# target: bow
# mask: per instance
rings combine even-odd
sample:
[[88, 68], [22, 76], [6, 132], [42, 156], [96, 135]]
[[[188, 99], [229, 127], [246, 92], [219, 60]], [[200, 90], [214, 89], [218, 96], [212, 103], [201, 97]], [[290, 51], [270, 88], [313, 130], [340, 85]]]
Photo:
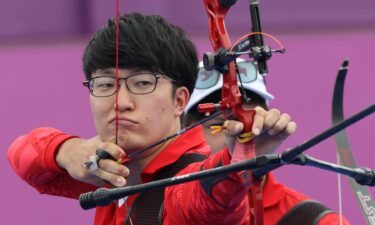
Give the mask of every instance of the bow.
[[[235, 62], [230, 61], [226, 66], [222, 61], [226, 60], [224, 56], [217, 54], [219, 55], [210, 60], [208, 55], [204, 57], [205, 68], [209, 61], [214, 61], [214, 65], [227, 67], [218, 70], [223, 73], [222, 100], [219, 103], [219, 108], [224, 111], [224, 116], [228, 117], [229, 108], [232, 114], [244, 124], [244, 132], [250, 132], [253, 122], [253, 118], [255, 114], [255, 111], [251, 109], [245, 109], [242, 107], [243, 101], [238, 87], [237, 80], [236, 67]], [[204, 4], [209, 17], [209, 34], [212, 45], [215, 51], [222, 53], [231, 48], [231, 45], [229, 37], [225, 27], [225, 17], [230, 8], [236, 1], [204, 0]], [[261, 191], [259, 181], [254, 187], [252, 191], [252, 197], [256, 197], [256, 193], [260, 197], [258, 202], [251, 202], [255, 209], [255, 219], [259, 225], [263, 223], [263, 213]], [[251, 158], [255, 156], [255, 151], [254, 140], [251, 140], [241, 146], [245, 148], [248, 154]], [[203, 112], [210, 112], [217, 108], [217, 105], [211, 103], [199, 105], [199, 110]], [[239, 147], [236, 141], [232, 157], [235, 159], [241, 157], [236, 155]], [[215, 63], [215, 58], [217, 59]], [[224, 60], [219, 59], [224, 58]]]
[[[334, 91], [332, 105], [332, 121], [334, 125], [338, 123], [344, 119], [343, 106], [344, 87], [346, 75], [347, 74], [349, 61], [345, 59], [342, 65], [337, 76]], [[350, 184], [353, 192], [361, 209], [363, 215], [365, 219], [367, 225], [375, 225], [375, 206], [374, 201], [367, 187], [357, 184], [353, 179], [349, 179]], [[358, 166], [355, 160], [350, 147], [348, 138], [345, 129], [335, 134], [337, 149], [340, 164], [354, 168]], [[341, 203], [340, 205], [340, 216], [341, 214]], [[340, 181], [338, 185], [341, 185]], [[340, 175], [338, 178], [340, 179]]]
[[[279, 41], [271, 35], [261, 32], [260, 18], [259, 15], [258, 0], [251, 1], [250, 8], [252, 27], [252, 32], [243, 36], [232, 46], [225, 25], [225, 17], [231, 6], [235, 4], [237, 0], [204, 0], [204, 4], [208, 15], [209, 25], [209, 35], [212, 46], [216, 53], [208, 53], [204, 54], [203, 61], [205, 69], [210, 70], [214, 69], [223, 74], [222, 97], [218, 104], [210, 103], [200, 104], [198, 107], [199, 111], [209, 114], [216, 109], [220, 109], [226, 118], [232, 116], [243, 123], [244, 127], [244, 135], [239, 135], [246, 138], [240, 139], [240, 143], [236, 142], [235, 149], [246, 149], [245, 157], [237, 155], [238, 151], [233, 151], [232, 162], [237, 162], [243, 159], [256, 157], [255, 153], [254, 142], [251, 137], [251, 132], [255, 110], [244, 107], [244, 104], [249, 103], [250, 99], [247, 98], [246, 93], [243, 89], [241, 94], [240, 89], [242, 83], [236, 63], [235, 59], [241, 55], [247, 55], [256, 61], [259, 73], [262, 76], [266, 75], [268, 71], [266, 61], [272, 56], [272, 52], [284, 53], [285, 51], [283, 47]], [[263, 44], [263, 34], [271, 38], [280, 45], [281, 50], [272, 50], [270, 46]]]
[[[243, 54], [247, 54], [257, 62], [259, 73], [264, 76], [267, 72], [267, 67], [266, 60], [270, 58], [272, 50], [269, 46], [264, 46], [260, 23], [258, 0], [251, 1], [250, 8], [252, 27], [252, 33], [243, 36], [245, 40], [236, 41], [236, 45], [232, 46], [225, 25], [225, 18], [231, 6], [235, 4], [237, 0], [204, 0], [204, 5], [208, 15], [209, 35], [215, 54], [205, 53], [203, 60], [205, 69], [210, 70], [215, 69], [223, 74], [222, 96], [221, 100], [218, 104], [208, 103], [198, 105], [199, 112], [210, 113], [218, 108], [223, 112], [225, 118], [232, 116], [244, 124], [243, 136], [249, 137], [247, 139], [239, 142], [235, 142], [231, 162], [238, 162], [247, 159], [256, 157], [254, 141], [251, 137], [251, 132], [255, 110], [251, 109], [246, 109], [242, 106], [249, 101], [244, 90], [241, 95], [237, 79], [238, 70], [234, 59]], [[255, 224], [259, 225], [263, 224], [263, 207], [261, 185], [260, 180], [252, 179], [253, 184], [250, 189], [251, 197], [251, 206], [255, 212], [251, 224]], [[245, 53], [244, 50], [250, 50]], [[240, 85], [241, 81], [239, 76]]]

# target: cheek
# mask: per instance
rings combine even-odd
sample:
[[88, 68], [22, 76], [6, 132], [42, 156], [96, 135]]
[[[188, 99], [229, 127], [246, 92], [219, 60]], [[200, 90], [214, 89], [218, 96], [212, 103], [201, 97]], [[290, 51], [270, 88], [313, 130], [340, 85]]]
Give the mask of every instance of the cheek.
[[90, 103], [91, 109], [95, 123], [95, 124], [98, 130], [101, 126], [101, 124], [105, 123], [108, 116], [106, 116], [108, 113], [108, 107], [109, 109], [108, 103], [104, 102], [101, 102], [97, 99], [93, 99], [91, 96], [90, 101]]
[[158, 99], [158, 100], [146, 105], [145, 113], [146, 113], [145, 119], [149, 121], [159, 121], [163, 119], [164, 118], [170, 120], [174, 112], [174, 105], [171, 99], [163, 98], [162, 99]]
[[99, 116], [101, 110], [100, 109], [98, 102], [94, 100], [91, 97], [90, 99], [90, 104], [92, 113], [95, 120], [97, 120], [97, 119]]
[[215, 134], [211, 134], [211, 129], [208, 127], [203, 126], [203, 132], [206, 139], [208, 145], [210, 145], [212, 153], [218, 152], [218, 151], [222, 150], [225, 146], [225, 134], [222, 132], [217, 133]]

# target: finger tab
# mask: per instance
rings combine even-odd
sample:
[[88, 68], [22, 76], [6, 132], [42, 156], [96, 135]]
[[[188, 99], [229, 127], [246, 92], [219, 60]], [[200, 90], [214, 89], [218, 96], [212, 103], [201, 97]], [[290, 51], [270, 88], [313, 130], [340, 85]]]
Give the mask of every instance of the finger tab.
[[98, 156], [99, 160], [102, 159], [108, 159], [115, 160], [108, 152], [103, 149], [100, 148], [96, 150], [96, 155]]

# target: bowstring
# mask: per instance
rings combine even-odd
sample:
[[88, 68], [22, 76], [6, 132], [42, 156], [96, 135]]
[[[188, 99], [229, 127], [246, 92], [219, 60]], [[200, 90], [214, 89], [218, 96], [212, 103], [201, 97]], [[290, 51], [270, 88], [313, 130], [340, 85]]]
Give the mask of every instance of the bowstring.
[[119, 83], [119, 0], [116, 0], [116, 39], [115, 43], [116, 53], [115, 55], [116, 59], [115, 65], [116, 69], [115, 73], [116, 79], [116, 85], [115, 104], [115, 144], [118, 144], [118, 103]]
[[[338, 199], [339, 215], [339, 219], [340, 223], [338, 224], [342, 225], [343, 220], [342, 219], [343, 216], [342, 211], [342, 189], [341, 178], [341, 174], [339, 173], [337, 174], [338, 188]], [[338, 165], [342, 165], [338, 151], [336, 151], [337, 163]]]

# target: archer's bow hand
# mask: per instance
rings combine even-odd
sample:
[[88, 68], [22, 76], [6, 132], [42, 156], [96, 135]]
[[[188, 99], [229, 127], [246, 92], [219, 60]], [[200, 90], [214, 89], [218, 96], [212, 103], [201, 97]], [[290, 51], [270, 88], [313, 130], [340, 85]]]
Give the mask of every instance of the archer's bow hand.
[[[281, 113], [276, 109], [270, 109], [268, 112], [259, 106], [255, 108], [256, 112], [253, 123], [252, 130], [251, 132], [255, 139], [255, 144], [256, 154], [259, 155], [269, 154], [273, 153], [280, 144], [288, 137], [296, 131], [297, 126], [295, 122], [291, 118], [289, 114]], [[232, 153], [235, 141], [238, 141], [237, 136], [241, 134], [243, 129], [243, 125], [241, 122], [233, 120], [228, 120], [225, 124], [226, 141], [228, 148], [229, 152]]]

